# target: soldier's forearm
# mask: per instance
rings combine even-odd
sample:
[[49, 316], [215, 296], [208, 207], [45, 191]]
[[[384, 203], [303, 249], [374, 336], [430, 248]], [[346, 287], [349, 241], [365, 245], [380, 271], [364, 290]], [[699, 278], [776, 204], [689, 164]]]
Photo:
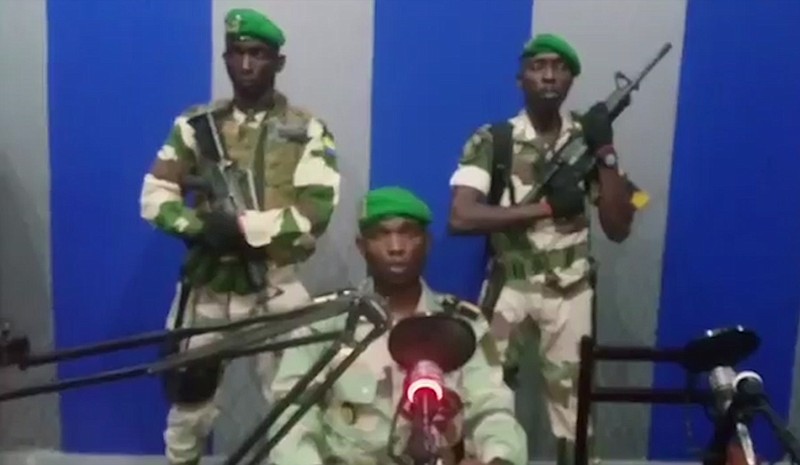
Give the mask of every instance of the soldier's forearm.
[[270, 209], [263, 211], [247, 210], [240, 216], [239, 220], [242, 231], [248, 244], [253, 247], [261, 247], [286, 238], [293, 238], [309, 234], [316, 237], [322, 236], [328, 226], [335, 206], [333, 190], [322, 185], [319, 194], [311, 198], [307, 196], [291, 206]]
[[182, 197], [180, 188], [176, 183], [163, 179], [158, 178], [151, 174], [147, 174], [144, 179], [140, 197], [140, 216], [161, 230], [170, 234], [182, 236], [192, 236], [198, 233], [202, 228], [202, 223], [197, 216], [196, 211], [185, 204]]
[[298, 192], [296, 205], [299, 212], [309, 220], [310, 224], [310, 233], [316, 237], [321, 236], [327, 230], [334, 211], [338, 204], [337, 186], [315, 185], [299, 187]]
[[634, 215], [634, 209], [632, 205], [628, 185], [624, 177], [615, 169], [611, 169], [600, 167], [598, 171], [599, 183], [599, 197], [597, 202], [598, 214], [603, 231], [609, 239], [615, 242], [622, 242], [629, 236]]
[[510, 207], [489, 206], [478, 202], [473, 202], [466, 205], [454, 204], [451, 210], [449, 220], [449, 226], [452, 232], [459, 234], [478, 234], [504, 231], [529, 227], [537, 220], [549, 217], [551, 213], [550, 207], [543, 203], [535, 204], [518, 205]]

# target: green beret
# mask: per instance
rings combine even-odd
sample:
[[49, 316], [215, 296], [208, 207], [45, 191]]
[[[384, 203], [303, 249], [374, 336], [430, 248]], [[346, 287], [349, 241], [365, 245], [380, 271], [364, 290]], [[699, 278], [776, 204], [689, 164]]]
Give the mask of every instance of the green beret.
[[581, 71], [581, 65], [576, 51], [566, 40], [559, 36], [545, 33], [537, 35], [526, 44], [523, 50], [522, 57], [529, 57], [541, 53], [556, 53], [563, 59], [572, 72], [573, 76], [578, 76]]
[[403, 217], [418, 221], [422, 226], [427, 226], [432, 220], [432, 212], [426, 203], [409, 190], [392, 186], [372, 190], [364, 197], [358, 226], [363, 229], [390, 217]]
[[285, 37], [283, 31], [272, 21], [260, 12], [250, 9], [233, 9], [228, 12], [225, 18], [226, 35], [233, 36], [238, 40], [250, 40], [254, 39], [266, 42], [280, 48], [285, 42]]

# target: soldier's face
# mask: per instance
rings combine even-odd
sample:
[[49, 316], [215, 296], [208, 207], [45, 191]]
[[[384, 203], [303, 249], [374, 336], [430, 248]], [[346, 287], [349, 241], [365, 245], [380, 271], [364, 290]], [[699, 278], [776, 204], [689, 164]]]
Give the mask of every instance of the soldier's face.
[[238, 41], [226, 40], [226, 49], [223, 55], [228, 73], [235, 91], [246, 96], [259, 96], [273, 87], [276, 74], [284, 67], [285, 57], [275, 48], [262, 42], [254, 40]]
[[408, 284], [419, 279], [424, 269], [429, 243], [428, 232], [417, 222], [403, 218], [393, 218], [382, 221], [378, 224], [363, 231], [357, 242], [358, 247], [366, 262], [369, 274], [378, 282], [382, 284], [397, 285]]
[[518, 78], [518, 83], [523, 92], [527, 103], [536, 106], [544, 106], [558, 108], [565, 99], [571, 87], [573, 79], [572, 73], [564, 61], [556, 53], [545, 53], [530, 57], [524, 58], [521, 63]]

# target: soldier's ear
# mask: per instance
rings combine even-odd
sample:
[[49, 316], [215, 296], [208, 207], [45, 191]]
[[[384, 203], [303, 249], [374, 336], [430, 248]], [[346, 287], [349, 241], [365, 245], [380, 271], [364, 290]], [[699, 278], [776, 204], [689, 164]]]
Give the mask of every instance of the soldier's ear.
[[277, 64], [276, 69], [276, 73], [280, 72], [284, 69], [286, 60], [286, 56], [282, 54], [280, 55], [279, 55]]
[[356, 235], [355, 243], [357, 248], [363, 259], [364, 257], [365, 259], [365, 240], [361, 234], [360, 233]]
[[427, 230], [425, 234], [425, 249], [426, 255], [427, 257], [430, 253], [432, 245], [434, 239], [433, 236], [429, 230]]

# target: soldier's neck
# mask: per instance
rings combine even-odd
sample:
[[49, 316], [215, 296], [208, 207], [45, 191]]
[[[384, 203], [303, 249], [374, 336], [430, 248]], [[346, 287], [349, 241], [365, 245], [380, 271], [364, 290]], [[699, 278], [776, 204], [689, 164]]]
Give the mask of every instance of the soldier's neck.
[[376, 281], [375, 286], [375, 291], [387, 301], [391, 317], [395, 320], [401, 319], [414, 314], [418, 306], [422, 293], [421, 282], [417, 281], [404, 286], [388, 285], [382, 285]]
[[239, 94], [234, 95], [233, 102], [237, 109], [245, 112], [252, 111], [256, 113], [269, 110], [275, 105], [275, 92], [273, 88], [260, 95], [254, 96], [250, 96]]
[[546, 109], [536, 110], [529, 107], [526, 111], [530, 121], [537, 134], [557, 134], [560, 132], [562, 121], [558, 109]]

